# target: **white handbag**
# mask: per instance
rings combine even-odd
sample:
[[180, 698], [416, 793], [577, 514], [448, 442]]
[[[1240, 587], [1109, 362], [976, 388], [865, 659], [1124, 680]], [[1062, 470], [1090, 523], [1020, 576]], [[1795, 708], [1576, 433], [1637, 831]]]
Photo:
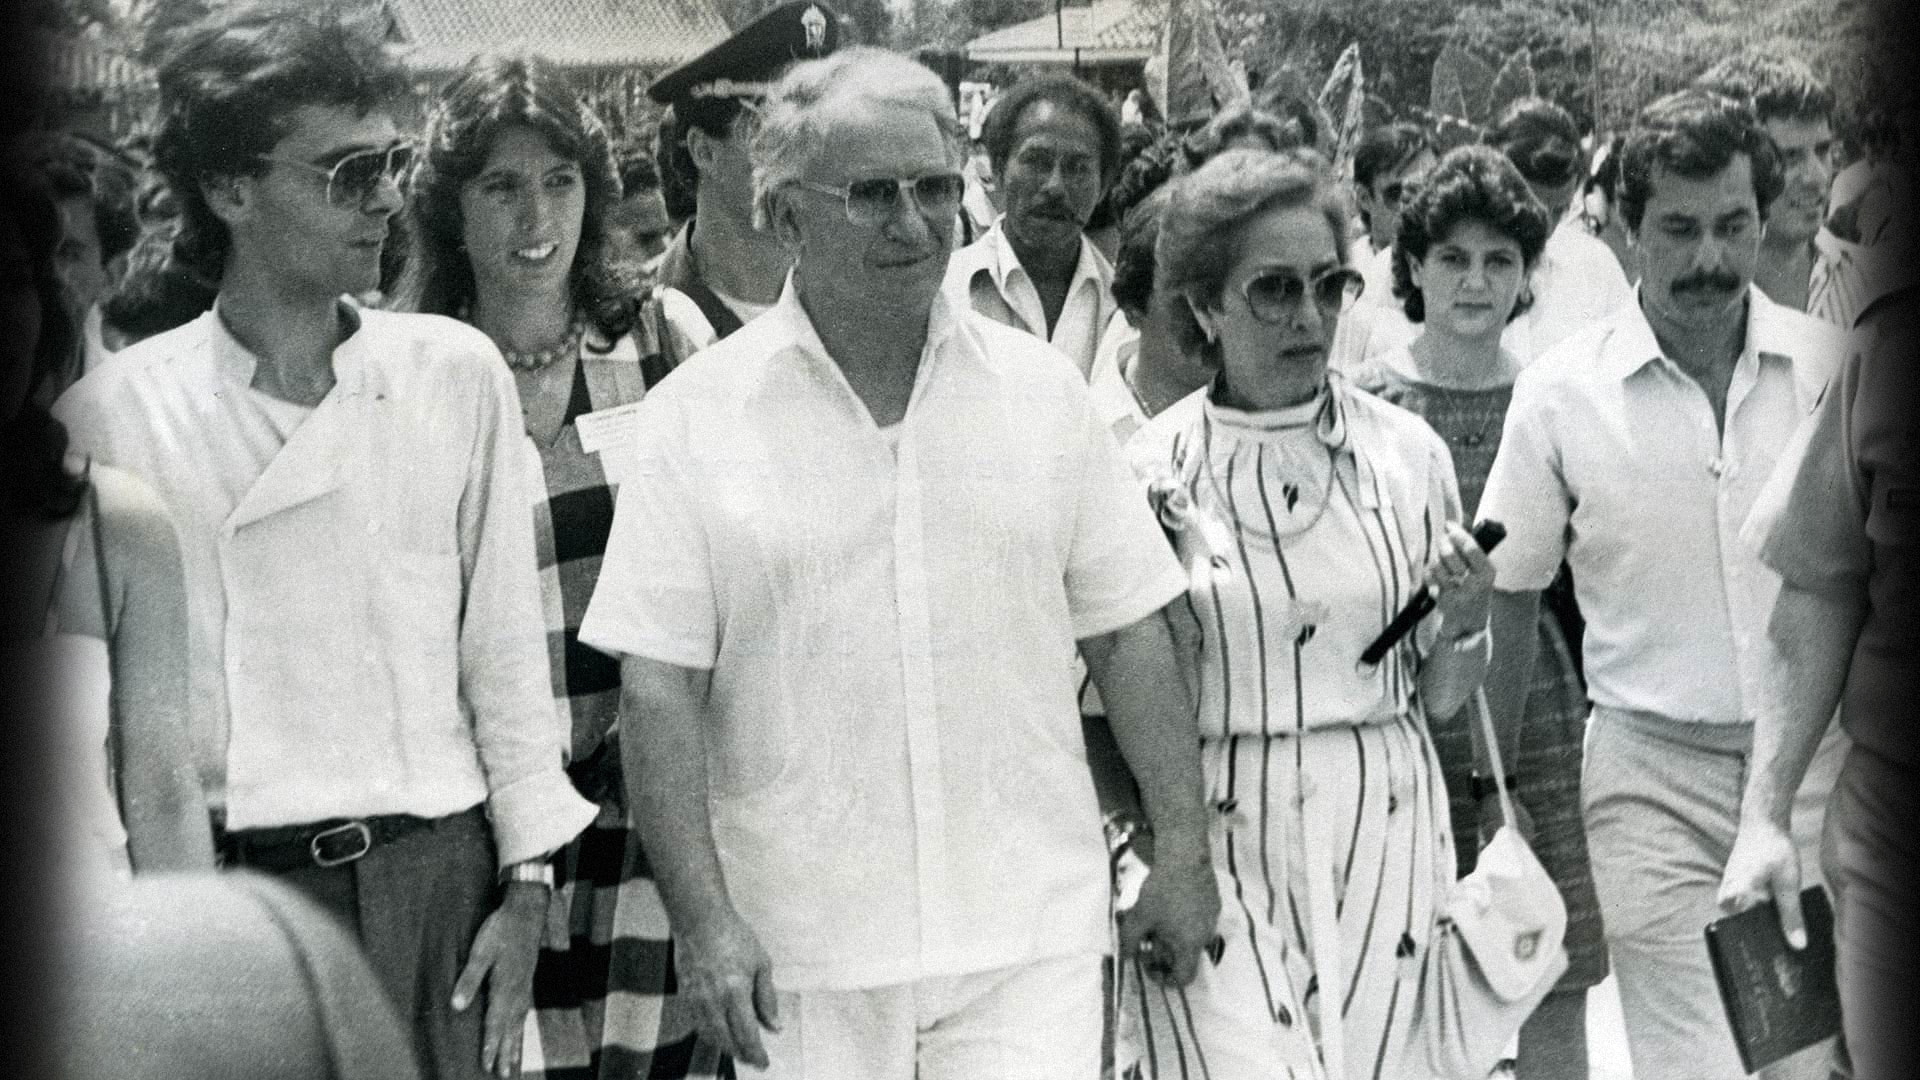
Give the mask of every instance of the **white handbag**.
[[1518, 830], [1496, 738], [1483, 692], [1476, 690], [1474, 704], [1493, 762], [1504, 823], [1479, 855], [1474, 871], [1455, 883], [1434, 930], [1408, 1050], [1409, 1059], [1403, 1074], [1409, 1077], [1435, 1076], [1449, 1080], [1486, 1080], [1527, 1019], [1569, 966], [1564, 942], [1568, 912], [1559, 891]]

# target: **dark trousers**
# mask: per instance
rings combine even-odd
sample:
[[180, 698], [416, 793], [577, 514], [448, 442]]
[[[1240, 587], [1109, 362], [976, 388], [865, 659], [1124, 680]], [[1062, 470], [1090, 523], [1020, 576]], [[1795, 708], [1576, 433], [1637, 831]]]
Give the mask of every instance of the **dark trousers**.
[[1856, 1080], [1909, 1080], [1920, 1075], [1920, 772], [1855, 744], [1844, 764], [1828, 813], [1822, 851], [1828, 885], [1835, 902], [1838, 975], [1845, 1045]]
[[402, 1021], [411, 1025], [421, 1076], [430, 1080], [483, 1080], [487, 1075], [481, 1066], [485, 991], [461, 1013], [450, 1007], [454, 987], [481, 924], [495, 907], [497, 871], [494, 845], [482, 807], [435, 820], [428, 827], [375, 847], [359, 860], [333, 867], [304, 867], [274, 875], [302, 891], [337, 919], [358, 939]]

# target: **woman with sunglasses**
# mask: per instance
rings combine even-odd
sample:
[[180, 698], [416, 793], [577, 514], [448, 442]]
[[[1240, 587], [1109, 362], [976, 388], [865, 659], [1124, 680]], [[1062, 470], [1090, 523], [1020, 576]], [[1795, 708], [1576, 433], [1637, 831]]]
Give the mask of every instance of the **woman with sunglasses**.
[[[1503, 331], [1531, 302], [1526, 287], [1549, 236], [1549, 215], [1516, 165], [1491, 146], [1468, 146], [1449, 152], [1401, 214], [1395, 257], [1395, 291], [1408, 318], [1424, 329], [1412, 343], [1381, 355], [1357, 380], [1380, 396], [1420, 415], [1447, 441], [1470, 518], [1477, 506], [1496, 453], [1521, 358], [1503, 346]], [[1569, 969], [1522, 1029], [1517, 1066], [1521, 1078], [1586, 1077], [1585, 991], [1606, 976], [1607, 960], [1585, 843], [1579, 798], [1586, 705], [1585, 691], [1559, 619], [1543, 604], [1537, 628], [1539, 658], [1527, 693], [1521, 729], [1505, 748], [1506, 775], [1530, 843], [1567, 901]], [[1457, 872], [1463, 876], [1473, 869], [1481, 840], [1500, 823], [1498, 795], [1480, 764], [1476, 717], [1471, 706], [1454, 714], [1429, 712], [1429, 726], [1445, 777], [1456, 844]]]
[[693, 1036], [693, 1018], [679, 1010], [669, 987], [672, 939], [638, 836], [627, 825], [619, 746], [614, 738], [621, 687], [617, 663], [577, 642], [576, 631], [597, 579], [619, 482], [618, 463], [630, 409], [669, 370], [658, 345], [658, 308], [644, 300], [642, 283], [626, 278], [608, 239], [607, 218], [622, 196], [608, 133], [553, 67], [534, 57], [482, 57], [470, 62], [446, 87], [430, 120], [413, 205], [418, 258], [401, 293], [417, 310], [454, 316], [488, 333], [513, 371], [545, 489], [534, 510], [557, 714], [570, 725], [569, 772], [580, 791], [600, 804], [599, 819], [556, 859], [552, 925], [535, 974], [541, 997], [526, 1033], [524, 1068], [532, 1074], [583, 1075], [597, 1062], [606, 1076], [719, 1076], [724, 1061]]
[[[1223, 903], [1213, 958], [1184, 991], [1163, 991], [1125, 971], [1120, 1073], [1137, 1061], [1144, 1076], [1357, 1078], [1400, 1074], [1437, 910], [1455, 877], [1450, 832], [1438, 765], [1423, 731], [1426, 714], [1451, 715], [1478, 686], [1485, 670], [1491, 566], [1466, 531], [1447, 448], [1420, 419], [1328, 375], [1327, 357], [1337, 322], [1360, 285], [1348, 259], [1346, 215], [1318, 154], [1230, 150], [1174, 184], [1160, 225], [1156, 284], [1179, 301], [1174, 331], [1183, 348], [1215, 369], [1211, 383], [1153, 419], [1128, 445], [1192, 582], [1174, 634], [1198, 695], [1198, 720], [1212, 820], [1212, 856]], [[1423, 583], [1436, 588], [1438, 609], [1375, 666], [1358, 658]]]

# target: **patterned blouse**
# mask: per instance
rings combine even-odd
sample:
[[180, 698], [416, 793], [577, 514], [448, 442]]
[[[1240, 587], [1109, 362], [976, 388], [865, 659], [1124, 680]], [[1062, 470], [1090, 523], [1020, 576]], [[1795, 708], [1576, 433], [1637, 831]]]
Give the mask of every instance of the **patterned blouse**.
[[1376, 667], [1361, 667], [1358, 657], [1413, 594], [1447, 521], [1461, 518], [1459, 495], [1447, 449], [1420, 419], [1334, 378], [1329, 391], [1299, 407], [1252, 414], [1218, 405], [1202, 390], [1155, 418], [1128, 446], [1137, 466], [1162, 496], [1157, 502], [1191, 581], [1186, 609], [1197, 637], [1201, 735], [1214, 738], [1240, 734], [1281, 735], [1311, 729], [1383, 723], [1414, 710], [1420, 657], [1438, 631], [1432, 618]]

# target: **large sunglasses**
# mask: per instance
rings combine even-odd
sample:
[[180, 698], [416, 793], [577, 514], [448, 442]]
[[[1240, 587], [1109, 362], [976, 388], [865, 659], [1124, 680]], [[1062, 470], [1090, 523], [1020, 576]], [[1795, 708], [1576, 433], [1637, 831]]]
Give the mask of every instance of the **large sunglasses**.
[[842, 198], [848, 220], [854, 225], [871, 226], [888, 221], [898, 212], [904, 192], [911, 191], [913, 201], [922, 213], [931, 216], [945, 216], [957, 212], [964, 194], [965, 181], [957, 171], [909, 178], [873, 178], [858, 180], [844, 187], [839, 187], [807, 181], [794, 181], [798, 186], [817, 192]]
[[326, 178], [326, 192], [329, 203], [338, 206], [361, 206], [374, 194], [383, 180], [391, 180], [404, 194], [411, 179], [415, 154], [415, 146], [405, 141], [397, 141], [386, 148], [358, 151], [340, 158], [330, 166], [267, 154], [260, 155], [260, 160], [299, 167]]
[[1250, 311], [1257, 320], [1266, 323], [1281, 323], [1296, 311], [1309, 294], [1321, 314], [1336, 315], [1363, 292], [1365, 281], [1359, 272], [1347, 267], [1336, 267], [1314, 276], [1310, 281], [1291, 271], [1275, 269], [1261, 271], [1246, 281], [1240, 289]]

